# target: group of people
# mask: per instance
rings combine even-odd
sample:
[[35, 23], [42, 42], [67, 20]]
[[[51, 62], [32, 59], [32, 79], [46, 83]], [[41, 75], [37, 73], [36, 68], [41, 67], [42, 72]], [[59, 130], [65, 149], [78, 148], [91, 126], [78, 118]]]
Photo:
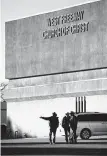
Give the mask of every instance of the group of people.
[[[68, 112], [66, 113], [62, 120], [62, 123], [61, 124], [64, 129], [65, 134], [65, 138], [66, 142], [67, 143], [71, 142], [71, 139], [75, 144], [77, 141], [77, 139], [76, 132], [78, 120], [73, 111], [69, 112], [71, 113]], [[55, 144], [56, 140], [56, 133], [57, 129], [59, 126], [59, 119], [55, 111], [52, 115], [53, 116], [47, 117], [42, 117], [42, 116], [39, 118], [46, 120], [50, 121], [49, 122], [50, 131], [49, 132], [49, 138], [50, 144]], [[52, 133], [53, 135], [53, 140], [52, 137]], [[72, 130], [72, 134], [71, 132]]]

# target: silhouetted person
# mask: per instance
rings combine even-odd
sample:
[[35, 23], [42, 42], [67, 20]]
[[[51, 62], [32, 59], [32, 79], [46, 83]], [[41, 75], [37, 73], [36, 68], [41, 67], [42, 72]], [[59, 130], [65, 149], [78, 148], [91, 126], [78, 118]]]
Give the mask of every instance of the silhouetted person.
[[74, 112], [72, 110], [70, 113], [70, 126], [73, 132], [75, 144], [77, 142], [77, 138], [76, 133], [78, 120], [77, 117], [76, 117]]
[[62, 125], [63, 129], [64, 127], [65, 137], [66, 143], [68, 143], [68, 139], [70, 134], [70, 118], [69, 113], [66, 113], [64, 117], [63, 116]]
[[39, 117], [42, 119], [50, 121], [49, 122], [50, 129], [49, 136], [49, 140], [52, 145], [52, 134], [53, 132], [53, 137], [54, 135], [53, 140], [54, 145], [55, 144], [56, 138], [56, 132], [59, 125], [59, 120], [56, 113], [54, 112], [52, 116], [48, 117]]

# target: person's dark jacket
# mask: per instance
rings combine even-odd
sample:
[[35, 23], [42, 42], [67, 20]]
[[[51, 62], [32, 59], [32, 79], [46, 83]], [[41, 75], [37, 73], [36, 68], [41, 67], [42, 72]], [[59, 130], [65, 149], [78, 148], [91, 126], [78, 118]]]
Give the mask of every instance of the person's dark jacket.
[[42, 119], [50, 121], [49, 122], [49, 124], [50, 128], [55, 129], [57, 129], [59, 125], [59, 121], [58, 117], [52, 116], [48, 117], [41, 117]]
[[75, 115], [71, 117], [70, 120], [70, 127], [73, 129], [77, 129], [78, 119]]
[[62, 122], [62, 127], [65, 128], [69, 128], [70, 118], [71, 117], [64, 116]]

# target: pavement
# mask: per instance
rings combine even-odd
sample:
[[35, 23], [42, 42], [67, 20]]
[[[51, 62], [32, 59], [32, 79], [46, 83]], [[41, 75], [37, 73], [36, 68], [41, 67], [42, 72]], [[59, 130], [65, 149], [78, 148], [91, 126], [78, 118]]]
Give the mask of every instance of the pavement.
[[[38, 137], [40, 138], [27, 138], [15, 139], [1, 140], [2, 145], [5, 144], [9, 144], [7, 143], [11, 144], [14, 143], [15, 144], [19, 144], [17, 143], [22, 144], [27, 144], [25, 143], [29, 144], [27, 143], [31, 144], [29, 143], [34, 144], [32, 143], [37, 144], [45, 144], [49, 143], [49, 141], [48, 137], [43, 137], [45, 138], [42, 137]], [[90, 139], [88, 140], [82, 140], [79, 136], [77, 140], [78, 142], [79, 143], [87, 143], [85, 144], [90, 143], [105, 143], [103, 142], [107, 143], [107, 136], [93, 136], [95, 137], [90, 137]], [[65, 143], [65, 139], [64, 136], [62, 137], [57, 137], [56, 139], [56, 143], [59, 144], [60, 143], [61, 144]]]
[[48, 138], [39, 138], [21, 139], [2, 140], [1, 145], [1, 154], [4, 155], [57, 155], [73, 155], [71, 156], [80, 155], [95, 155], [99, 156], [103, 155], [107, 156], [107, 136], [105, 137], [93, 137], [88, 140], [81, 140], [79, 137], [77, 141], [79, 143], [75, 144], [65, 144], [65, 142], [64, 137], [60, 138], [57, 138], [56, 143], [55, 145], [50, 145], [48, 141]]

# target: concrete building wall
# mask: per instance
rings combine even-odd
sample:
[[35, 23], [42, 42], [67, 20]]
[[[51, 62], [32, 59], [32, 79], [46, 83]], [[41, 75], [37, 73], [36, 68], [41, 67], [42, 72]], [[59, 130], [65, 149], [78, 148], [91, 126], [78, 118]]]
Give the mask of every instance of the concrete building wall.
[[[5, 26], [6, 32], [6, 78], [10, 79], [9, 84], [6, 88], [4, 95], [4, 99], [8, 102], [8, 108], [11, 104], [23, 107], [28, 101], [31, 110], [33, 108], [31, 105], [39, 100], [41, 105], [45, 102], [44, 98], [45, 99], [60, 97], [72, 97], [103, 94], [107, 94], [107, 30], [107, 0], [102, 0], [97, 2], [82, 5], [53, 12], [45, 14], [17, 20], [13, 21], [7, 22]], [[16, 112], [19, 113], [19, 112], [16, 108]], [[41, 115], [39, 113], [38, 117]], [[54, 101], [53, 106], [54, 108]]]
[[107, 94], [107, 70], [103, 69], [98, 70], [88, 71], [73, 73], [63, 74], [47, 76], [38, 77], [26, 78], [24, 79], [10, 80], [10, 82], [6, 90], [5, 89], [5, 93], [4, 97], [6, 100], [13, 101], [17, 100], [18, 101], [27, 99], [28, 100], [38, 99], [59, 97], [64, 96], [78, 96], [102, 94]]
[[[86, 71], [92, 69], [107, 68], [107, 53], [106, 55], [107, 47], [107, 10], [107, 0], [103, 0], [101, 1], [95, 2], [78, 6], [44, 14], [18, 20], [7, 22], [5, 27], [6, 33], [6, 78], [16, 78], [43, 75], [63, 73], [70, 72], [68, 73], [84, 70]], [[88, 75], [89, 77], [92, 75]]]
[[107, 94], [107, 45], [107, 10], [107, 0], [102, 0], [100, 1], [86, 4], [49, 13], [12, 21], [6, 23], [6, 70], [6, 78], [10, 79], [9, 85], [5, 91], [4, 99], [11, 101], [30, 100], [34, 99], [49, 98], [65, 96], [79, 96], [101, 94]]

